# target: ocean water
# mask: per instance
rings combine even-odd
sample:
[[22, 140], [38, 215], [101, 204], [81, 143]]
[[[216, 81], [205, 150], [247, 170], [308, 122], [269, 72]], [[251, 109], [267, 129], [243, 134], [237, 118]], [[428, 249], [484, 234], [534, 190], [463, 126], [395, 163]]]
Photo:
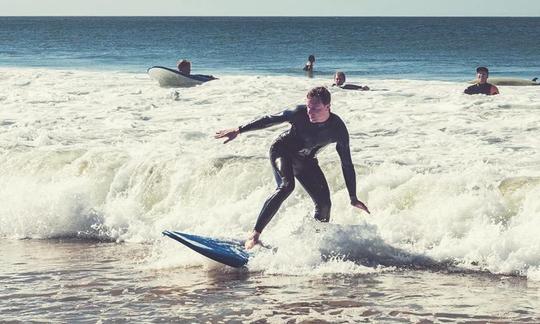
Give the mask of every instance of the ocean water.
[[141, 72], [154, 65], [174, 66], [178, 58], [192, 59], [194, 71], [215, 74], [226, 73], [258, 75], [264, 74], [297, 75], [310, 53], [316, 56], [315, 72], [319, 75], [329, 75], [339, 69], [356, 76], [394, 78], [450, 80], [460, 80], [474, 76], [474, 69], [480, 65], [490, 66], [492, 75], [516, 76], [531, 79], [540, 75], [540, 44], [536, 41], [540, 36], [540, 18], [477, 18], [425, 17], [393, 18], [369, 17], [137, 17], [0, 17], [0, 66], [23, 66], [109, 70]]
[[[162, 23], [183, 21], [204, 22], [211, 18], [83, 18], [82, 25], [95, 20], [94, 29], [77, 26], [77, 18], [1, 18], [0, 37], [26, 32], [26, 42], [11, 36], [9, 46], [0, 41], [0, 252], [0, 321], [109, 321], [270, 322], [528, 322], [540, 322], [540, 200], [540, 87], [499, 86], [501, 96], [463, 95], [469, 71], [478, 63], [455, 65], [455, 72], [437, 74], [442, 69], [421, 68], [401, 50], [388, 63], [402, 68], [386, 74], [382, 57], [363, 75], [365, 60], [340, 64], [340, 56], [321, 62], [312, 79], [297, 71], [306, 58], [286, 62], [284, 53], [292, 50], [285, 41], [273, 51], [252, 51], [258, 59], [248, 63], [249, 43], [215, 42], [207, 47], [218, 53], [239, 50], [233, 61], [221, 55], [198, 59], [195, 66], [220, 78], [194, 88], [162, 89], [145, 73], [145, 67], [177, 59], [176, 49], [138, 45], [152, 40], [143, 36], [138, 44], [128, 41], [138, 28], [154, 33], [161, 28], [143, 28], [135, 22]], [[311, 200], [299, 185], [263, 233], [262, 240], [278, 250], [258, 249], [246, 268], [237, 270], [214, 263], [160, 234], [166, 229], [227, 238], [243, 238], [251, 231], [262, 204], [275, 186], [267, 156], [270, 144], [287, 126], [283, 125], [245, 134], [225, 145], [212, 137], [215, 132], [303, 102], [308, 88], [331, 84], [331, 71], [337, 67], [351, 69], [350, 82], [369, 85], [373, 91], [359, 92], [332, 88], [332, 110], [346, 122], [350, 133], [352, 157], [356, 167], [359, 198], [371, 208], [371, 216], [350, 207], [336, 151], [330, 146], [318, 155], [331, 190], [333, 204], [330, 224], [313, 222]], [[433, 25], [453, 20], [449, 35], [459, 34], [471, 26], [503, 21], [524, 26], [527, 19], [390, 19], [372, 18], [374, 23], [430, 21]], [[505, 75], [522, 76], [539, 62], [507, 54]], [[514, 44], [529, 55], [538, 55], [534, 42]], [[295, 18], [267, 18], [260, 23], [281, 26]], [[259, 41], [272, 40], [271, 31], [261, 27]], [[219, 21], [255, 22], [254, 18], [215, 18]], [[301, 18], [297, 24], [316, 25], [313, 18]], [[496, 55], [490, 52], [485, 61], [496, 67]], [[201, 43], [192, 42], [191, 54], [203, 49]], [[398, 45], [391, 42], [379, 45], [380, 52]], [[504, 45], [496, 48], [509, 54], [516, 48]], [[344, 51], [360, 45], [344, 41]], [[327, 21], [356, 20], [352, 18], [323, 18]], [[132, 26], [131, 32], [117, 27], [123, 24]], [[107, 46], [112, 39], [125, 45]], [[426, 58], [425, 66], [439, 64]], [[224, 37], [222, 27], [213, 32]], [[296, 38], [293, 28], [285, 34]], [[517, 40], [507, 35], [506, 44]], [[274, 59], [261, 58], [271, 52]]]

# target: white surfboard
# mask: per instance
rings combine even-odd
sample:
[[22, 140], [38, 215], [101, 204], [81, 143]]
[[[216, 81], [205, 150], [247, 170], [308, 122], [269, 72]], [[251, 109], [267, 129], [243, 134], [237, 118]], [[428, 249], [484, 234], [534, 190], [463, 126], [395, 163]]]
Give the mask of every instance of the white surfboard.
[[151, 78], [157, 81], [161, 87], [192, 87], [214, 79], [216, 79], [211, 76], [197, 75], [192, 75], [188, 76], [184, 75], [177, 71], [172, 69], [160, 66], [155, 66], [148, 69], [148, 73]]
[[[497, 78], [490, 78], [488, 79], [488, 83], [499, 86], [535, 86], [540, 85], [540, 83], [538, 83], [534, 81], [525, 79], [515, 78], [495, 77]], [[473, 84], [477, 83], [476, 79], [469, 82], [469, 83]]]

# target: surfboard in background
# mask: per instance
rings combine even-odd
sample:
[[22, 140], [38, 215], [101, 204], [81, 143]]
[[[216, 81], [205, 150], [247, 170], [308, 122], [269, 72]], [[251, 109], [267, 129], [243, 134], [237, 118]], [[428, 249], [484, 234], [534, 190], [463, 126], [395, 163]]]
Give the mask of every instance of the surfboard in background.
[[540, 177], [532, 177], [521, 176], [517, 177], [513, 177], [507, 178], [501, 181], [498, 187], [501, 193], [506, 197], [511, 195], [520, 190], [533, 188], [534, 187], [540, 185]]
[[153, 66], [147, 70], [147, 72], [151, 78], [157, 81], [161, 87], [192, 87], [203, 83], [209, 81], [216, 79], [212, 76], [200, 75], [193, 75], [187, 76], [180, 73], [179, 71], [164, 67], [160, 66]]
[[[530, 80], [525, 79], [515, 78], [495, 77], [497, 78], [490, 78], [488, 79], [488, 83], [499, 86], [535, 86], [540, 85], [540, 83]], [[473, 84], [477, 83], [476, 79], [471, 81], [468, 82], [472, 84]]]
[[193, 250], [213, 260], [226, 265], [237, 268], [245, 266], [249, 259], [249, 254], [244, 248], [241, 241], [224, 240], [173, 231], [164, 231], [163, 234], [183, 244]]

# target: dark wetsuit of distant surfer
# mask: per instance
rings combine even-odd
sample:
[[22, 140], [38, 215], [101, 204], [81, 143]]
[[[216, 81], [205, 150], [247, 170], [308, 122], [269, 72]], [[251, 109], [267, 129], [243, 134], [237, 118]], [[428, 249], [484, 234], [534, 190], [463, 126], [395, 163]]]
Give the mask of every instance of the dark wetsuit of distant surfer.
[[[287, 122], [291, 124], [291, 128], [280, 135], [273, 143], [270, 149], [270, 158], [277, 185], [276, 191], [266, 200], [259, 215], [252, 235], [245, 244], [249, 248], [258, 242], [259, 235], [275, 214], [283, 202], [292, 192], [295, 186], [295, 177], [299, 181], [311, 197], [315, 205], [315, 219], [324, 222], [329, 222], [331, 205], [329, 187], [315, 155], [323, 148], [329, 144], [336, 143], [336, 148], [341, 160], [341, 165], [350, 199], [351, 205], [369, 212], [366, 206], [357, 199], [355, 172], [350, 153], [348, 131], [343, 121], [336, 115], [330, 112], [330, 94], [326, 88], [319, 87], [311, 90], [307, 97], [307, 105], [300, 105], [291, 110], [287, 110], [275, 115], [265, 116], [255, 120], [236, 129], [220, 131], [216, 134], [216, 138], [228, 137], [227, 142], [235, 138], [238, 134], [268, 127], [281, 123]], [[252, 245], [247, 244], [251, 240]]]
[[315, 59], [314, 55], [309, 55], [308, 60], [305, 65], [303, 69], [305, 71], [309, 72], [313, 72]]
[[491, 95], [491, 90], [493, 85], [489, 83], [484, 83], [482, 84], [479, 83], [472, 85], [465, 89], [463, 93], [471, 95], [474, 94], [480, 94]]

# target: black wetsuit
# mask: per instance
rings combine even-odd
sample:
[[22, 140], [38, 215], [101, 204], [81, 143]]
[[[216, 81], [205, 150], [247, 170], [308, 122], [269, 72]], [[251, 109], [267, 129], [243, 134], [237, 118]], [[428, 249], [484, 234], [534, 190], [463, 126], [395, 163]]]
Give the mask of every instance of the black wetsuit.
[[334, 83], [332, 86], [336, 86], [342, 89], [347, 90], [368, 90], [369, 88], [362, 86], [360, 86], [352, 84], [346, 84], [338, 85]]
[[280, 135], [272, 144], [270, 150], [271, 163], [278, 186], [276, 190], [265, 202], [256, 223], [255, 230], [260, 233], [273, 217], [283, 202], [294, 190], [295, 178], [300, 182], [315, 203], [315, 218], [320, 221], [329, 222], [331, 203], [328, 185], [316, 158], [316, 154], [329, 143], [337, 143], [336, 148], [341, 160], [341, 165], [351, 202], [356, 202], [356, 182], [354, 166], [352, 162], [349, 145], [349, 136], [346, 126], [338, 116], [332, 113], [327, 121], [323, 123], [311, 123], [307, 114], [307, 109], [305, 105], [299, 105], [295, 109], [287, 110], [275, 115], [264, 116], [238, 128], [241, 133], [253, 130], [261, 129], [285, 122], [291, 123], [291, 128]]
[[211, 80], [215, 80], [216, 79], [214, 76], [210, 75], [195, 74], [186, 75], [186, 76], [192, 79], [194, 79], [198, 81], [206, 82]]
[[480, 94], [491, 95], [491, 89], [492, 85], [489, 83], [485, 83], [483, 84], [477, 83], [465, 89], [463, 93], [471, 95], [474, 94]]

